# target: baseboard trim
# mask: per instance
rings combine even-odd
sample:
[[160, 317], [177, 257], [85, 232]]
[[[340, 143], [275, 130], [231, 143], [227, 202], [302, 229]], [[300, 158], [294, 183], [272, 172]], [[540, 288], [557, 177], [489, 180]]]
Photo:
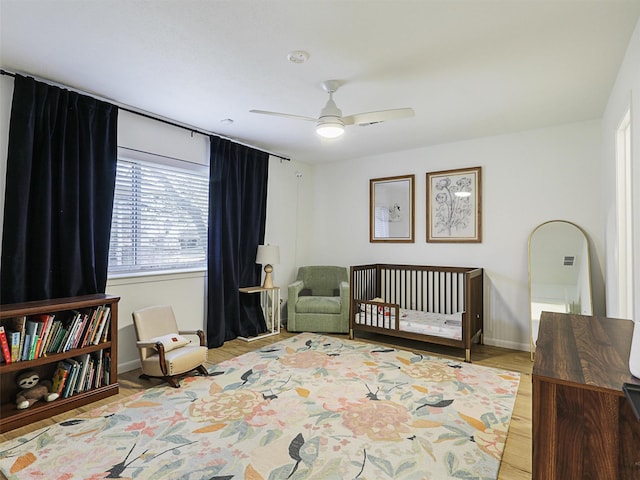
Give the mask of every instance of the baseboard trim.
[[483, 339], [484, 344], [498, 347], [512, 349], [512, 350], [529, 351], [530, 347], [529, 343], [521, 343], [509, 341], [501, 339], [491, 338], [485, 335]]
[[120, 364], [118, 364], [118, 373], [122, 373], [137, 369], [141, 367], [140, 362], [139, 360], [135, 360], [127, 362]]

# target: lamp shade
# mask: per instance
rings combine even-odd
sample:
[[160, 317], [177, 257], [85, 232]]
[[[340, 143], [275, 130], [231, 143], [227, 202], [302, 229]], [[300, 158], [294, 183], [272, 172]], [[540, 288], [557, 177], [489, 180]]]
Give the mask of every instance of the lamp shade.
[[279, 246], [263, 245], [259, 245], [257, 251], [256, 260], [256, 264], [267, 265], [279, 264], [280, 258]]

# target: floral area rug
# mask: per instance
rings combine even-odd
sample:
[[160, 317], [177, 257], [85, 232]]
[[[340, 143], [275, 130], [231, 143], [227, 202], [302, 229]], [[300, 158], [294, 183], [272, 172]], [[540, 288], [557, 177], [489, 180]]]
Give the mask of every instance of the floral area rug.
[[305, 333], [219, 364], [211, 369], [211, 377], [185, 377], [180, 388], [156, 387], [69, 420], [0, 445], [0, 470], [10, 479], [214, 479], [278, 480], [283, 479], [496, 479], [519, 382], [519, 374], [370, 344]]

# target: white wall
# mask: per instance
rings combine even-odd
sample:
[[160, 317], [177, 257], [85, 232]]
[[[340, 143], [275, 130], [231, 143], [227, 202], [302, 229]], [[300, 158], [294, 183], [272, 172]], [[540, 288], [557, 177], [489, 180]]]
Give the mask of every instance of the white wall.
[[185, 330], [191, 330], [204, 329], [205, 295], [205, 288], [206, 276], [205, 272], [192, 272], [178, 274], [109, 279], [107, 283], [106, 293], [121, 297], [118, 309], [118, 365], [120, 371], [127, 371], [140, 367], [138, 352], [135, 342], [136, 338], [132, 318], [132, 312], [138, 309], [153, 305], [168, 304], [172, 306], [180, 327]]
[[627, 109], [631, 108], [632, 172], [633, 238], [633, 269], [635, 291], [634, 300], [634, 319], [640, 322], [640, 299], [637, 294], [640, 286], [640, 116], [640, 48], [640, 20], [630, 42], [616, 81], [611, 93], [602, 121], [603, 149], [602, 153], [603, 159], [601, 172], [603, 187], [603, 211], [605, 228], [607, 301], [607, 315], [619, 318], [618, 303], [617, 249], [616, 216], [616, 176], [615, 136], [619, 123]]
[[209, 165], [209, 142], [208, 137], [182, 128], [178, 128], [168, 124], [141, 116], [124, 110], [119, 110], [118, 119], [118, 146], [178, 159], [204, 165]]
[[281, 317], [286, 316], [287, 285], [295, 279], [298, 266], [303, 265], [303, 259], [309, 258], [311, 245], [303, 240], [306, 232], [311, 230], [314, 214], [312, 201], [313, 167], [299, 162], [282, 160], [275, 157], [270, 157], [265, 243], [280, 246], [280, 264], [274, 266], [273, 279], [275, 285], [280, 286], [282, 304]]
[[[600, 201], [600, 121], [580, 123], [369, 157], [342, 163], [331, 163], [317, 166], [314, 182], [314, 223], [312, 229], [303, 233], [301, 241], [314, 245], [306, 259], [307, 263], [350, 265], [372, 262], [381, 262], [478, 267], [485, 268], [485, 343], [525, 350], [529, 348], [529, 313], [527, 251], [528, 235], [538, 224], [554, 219], [570, 220], [586, 230], [591, 245], [595, 313], [604, 312], [602, 205]], [[482, 166], [482, 244], [426, 244], [426, 172]], [[404, 174], [416, 174], [416, 239], [414, 244], [369, 244], [369, 179]]]

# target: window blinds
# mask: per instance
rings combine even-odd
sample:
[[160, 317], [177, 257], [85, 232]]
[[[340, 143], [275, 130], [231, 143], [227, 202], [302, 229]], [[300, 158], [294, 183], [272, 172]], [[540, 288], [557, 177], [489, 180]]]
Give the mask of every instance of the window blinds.
[[183, 269], [206, 268], [208, 197], [208, 175], [204, 173], [158, 164], [118, 158], [109, 257], [109, 275], [131, 273]]

